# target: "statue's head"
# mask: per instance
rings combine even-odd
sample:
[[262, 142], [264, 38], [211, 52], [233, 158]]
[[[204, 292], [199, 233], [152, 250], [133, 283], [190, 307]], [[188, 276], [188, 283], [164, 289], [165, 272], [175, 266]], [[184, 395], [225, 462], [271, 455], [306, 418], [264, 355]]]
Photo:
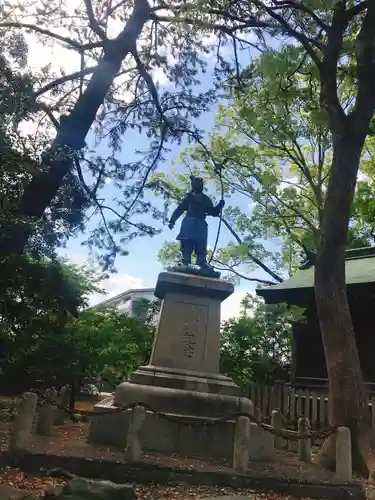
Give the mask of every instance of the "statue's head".
[[192, 175], [190, 177], [192, 191], [195, 192], [199, 192], [199, 193], [203, 192], [203, 179], [199, 177], [196, 177]]

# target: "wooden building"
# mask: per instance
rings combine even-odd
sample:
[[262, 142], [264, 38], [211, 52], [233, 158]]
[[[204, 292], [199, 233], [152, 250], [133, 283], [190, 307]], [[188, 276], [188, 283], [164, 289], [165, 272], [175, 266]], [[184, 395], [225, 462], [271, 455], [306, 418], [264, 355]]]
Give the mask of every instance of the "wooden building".
[[[316, 311], [314, 295], [314, 265], [305, 265], [289, 279], [279, 284], [256, 290], [257, 294], [263, 297], [266, 303], [272, 304], [284, 302], [305, 308], [306, 322], [293, 325], [292, 360], [292, 382], [295, 386], [311, 388], [326, 385], [327, 376], [323, 346]], [[369, 389], [375, 390], [375, 252], [375, 248], [363, 248], [347, 251], [346, 260], [346, 278], [348, 298], [353, 321], [360, 360], [365, 380], [369, 385]]]

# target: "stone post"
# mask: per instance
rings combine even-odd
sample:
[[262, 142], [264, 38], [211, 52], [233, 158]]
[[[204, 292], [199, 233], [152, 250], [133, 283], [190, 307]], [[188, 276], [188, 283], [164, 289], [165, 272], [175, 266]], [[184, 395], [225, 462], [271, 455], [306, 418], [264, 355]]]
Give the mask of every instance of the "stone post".
[[35, 393], [26, 392], [21, 396], [18, 408], [18, 412], [13, 423], [10, 439], [9, 450], [12, 453], [16, 453], [26, 449], [33, 426], [33, 419], [35, 414], [38, 397]]
[[237, 420], [235, 426], [234, 438], [233, 453], [233, 468], [238, 471], [244, 473], [247, 471], [249, 463], [249, 456], [250, 434], [250, 421], [248, 417], [244, 416], [237, 417]]
[[[70, 402], [70, 398], [69, 387], [64, 386], [66, 387], [61, 388], [60, 395], [57, 399], [59, 406], [65, 407], [69, 407]], [[67, 417], [67, 412], [63, 410], [59, 409], [57, 409], [57, 411], [55, 415], [55, 425], [63, 425]]]
[[[311, 462], [311, 438], [298, 439], [298, 453], [300, 460], [301, 460], [307, 463]], [[308, 420], [302, 417], [298, 419], [298, 435], [308, 434], [310, 430]]]
[[47, 402], [50, 400], [55, 402], [57, 397], [57, 391], [50, 389], [45, 391], [45, 397], [47, 398], [42, 400], [36, 429], [37, 434], [47, 436], [51, 434], [54, 423], [56, 418], [57, 408], [54, 404]]
[[288, 451], [295, 453], [298, 453], [298, 447], [299, 445], [297, 440], [289, 439], [287, 441], [287, 447]]
[[[273, 410], [271, 414], [271, 424], [274, 428], [276, 433], [280, 433], [282, 430], [282, 418], [281, 414], [279, 410]], [[274, 439], [274, 445], [276, 449], [280, 449], [285, 447], [285, 440], [277, 435], [278, 434], [275, 434]]]
[[[254, 411], [255, 413], [255, 408], [253, 403], [251, 400], [247, 399], [248, 400], [244, 400], [241, 402], [241, 406], [240, 408], [241, 412], [246, 413], [250, 415], [255, 418]], [[249, 419], [251, 423], [251, 421], [253, 420]]]
[[142, 451], [141, 437], [140, 434], [141, 429], [146, 417], [146, 409], [142, 406], [135, 406], [132, 411], [132, 413], [129, 425], [125, 454], [127, 460], [133, 462], [138, 462], [140, 459]]
[[351, 437], [351, 433], [349, 428], [345, 427], [338, 427], [336, 433], [336, 479], [343, 481], [351, 481], [352, 477], [352, 460]]

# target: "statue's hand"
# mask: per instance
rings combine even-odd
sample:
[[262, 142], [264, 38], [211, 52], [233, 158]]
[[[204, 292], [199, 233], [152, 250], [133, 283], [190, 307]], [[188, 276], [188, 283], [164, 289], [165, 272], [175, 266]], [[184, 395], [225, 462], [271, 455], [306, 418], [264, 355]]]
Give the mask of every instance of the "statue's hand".
[[172, 231], [173, 227], [174, 229], [175, 223], [170, 221], [168, 224], [169, 229], [171, 229]]
[[220, 210], [225, 206], [225, 202], [222, 198], [222, 200], [220, 200], [218, 206]]

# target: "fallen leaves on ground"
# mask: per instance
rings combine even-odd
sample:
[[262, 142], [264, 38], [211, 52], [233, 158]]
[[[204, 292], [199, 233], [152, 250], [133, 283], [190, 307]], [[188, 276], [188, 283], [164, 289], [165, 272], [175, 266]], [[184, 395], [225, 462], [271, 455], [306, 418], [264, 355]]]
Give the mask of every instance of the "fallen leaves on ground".
[[22, 490], [29, 491], [37, 489], [51, 489], [51, 488], [65, 483], [62, 479], [55, 478], [43, 476], [38, 476], [26, 474], [20, 470], [7, 467], [0, 472], [0, 484], [4, 484], [8, 485], [12, 488]]
[[[230, 488], [225, 488], [217, 487], [217, 488], [201, 486], [191, 487], [182, 485], [178, 486], [166, 486], [151, 485], [146, 486], [140, 485], [135, 485], [138, 500], [175, 500], [179, 499], [190, 500], [197, 500], [205, 498], [233, 495], [238, 496], [245, 496], [249, 498], [249, 500], [296, 500], [295, 498], [287, 495], [281, 495], [270, 492], [266, 493], [260, 493], [253, 490], [245, 489], [237, 490]], [[307, 498], [306, 498], [301, 500], [312, 500]]]
[[[47, 438], [33, 434], [30, 441], [29, 449], [36, 452], [62, 456], [81, 457], [91, 459], [112, 460], [125, 463], [125, 456], [124, 451], [118, 448], [114, 448], [88, 443], [87, 438], [89, 431], [89, 423], [76, 423], [66, 422], [65, 424], [54, 428], [52, 435]], [[306, 464], [298, 460], [297, 456], [287, 450], [277, 450], [275, 458], [272, 462], [256, 461], [250, 463], [249, 474], [271, 477], [281, 477], [297, 481], [301, 479], [325, 482], [330, 482], [334, 480], [334, 474], [321, 468], [315, 464]], [[172, 454], [167, 456], [159, 453], [142, 453], [141, 462], [150, 465], [160, 465], [176, 469], [180, 468], [194, 470], [201, 472], [224, 472], [230, 474], [234, 472], [230, 463], [220, 460], [205, 460], [197, 458], [176, 456]], [[10, 425], [0, 421], [0, 447], [5, 450], [8, 442]]]
[[[138, 500], [197, 500], [210, 497], [217, 497], [230, 495], [245, 496], [252, 500], [296, 500], [292, 497], [287, 495], [280, 495], [273, 493], [258, 493], [252, 490], [235, 490], [231, 488], [218, 488], [198, 486], [192, 487], [183, 485], [177, 486], [139, 485], [134, 485]], [[20, 470], [7, 467], [0, 472], [0, 484], [5, 484], [15, 489], [26, 491], [39, 490], [50, 490], [57, 486], [65, 484], [63, 480], [50, 477], [26, 474]]]

